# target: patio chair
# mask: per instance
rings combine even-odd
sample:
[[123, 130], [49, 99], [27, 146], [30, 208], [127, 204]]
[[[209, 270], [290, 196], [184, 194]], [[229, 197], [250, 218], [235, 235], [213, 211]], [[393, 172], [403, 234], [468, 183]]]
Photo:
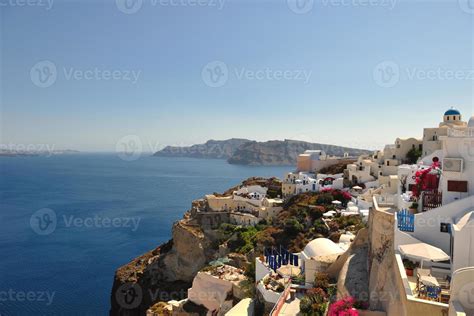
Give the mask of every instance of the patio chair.
[[415, 289], [416, 291], [420, 291], [420, 277], [425, 276], [430, 276], [431, 274], [431, 270], [428, 268], [416, 268], [416, 274], [417, 280]]
[[427, 298], [431, 300], [439, 301], [441, 290], [441, 288], [440, 287], [432, 286], [428, 286], [426, 287], [427, 293]]

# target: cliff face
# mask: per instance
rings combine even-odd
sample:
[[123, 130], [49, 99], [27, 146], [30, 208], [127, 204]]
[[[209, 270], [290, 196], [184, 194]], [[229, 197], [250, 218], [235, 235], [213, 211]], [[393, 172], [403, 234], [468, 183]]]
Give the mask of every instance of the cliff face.
[[245, 139], [228, 139], [230, 140], [217, 141], [211, 140], [203, 144], [195, 145], [187, 147], [181, 147], [169, 146], [154, 154], [154, 156], [167, 157], [215, 158], [216, 159], [227, 159], [230, 164], [255, 165], [295, 165], [297, 156], [307, 150], [324, 150], [328, 155], [342, 156], [347, 152], [351, 156], [357, 156], [369, 153], [371, 151], [324, 144], [303, 142], [293, 140], [258, 142]]
[[153, 250], [139, 257], [116, 271], [111, 296], [111, 306], [110, 315], [145, 315], [148, 308], [158, 301], [166, 301], [174, 299], [184, 299], [187, 295], [187, 290], [191, 285], [193, 278], [211, 257], [214, 251], [211, 246], [211, 240], [207, 238], [199, 227], [189, 226], [182, 220], [173, 225], [173, 239]]
[[296, 162], [297, 156], [307, 150], [323, 150], [329, 155], [342, 156], [347, 152], [351, 156], [357, 156], [368, 153], [370, 151], [324, 144], [302, 142], [304, 141], [288, 140], [280, 141], [276, 141], [258, 142], [248, 142], [239, 147], [229, 159], [228, 162], [232, 164], [255, 165], [294, 165]]
[[246, 139], [238, 139], [234, 138], [232, 139], [224, 140], [220, 141], [210, 140], [203, 144], [199, 144], [186, 147], [168, 146], [154, 154], [154, 156], [169, 157], [180, 157], [203, 158], [222, 159], [226, 159], [232, 156], [236, 149], [243, 144], [250, 141]]

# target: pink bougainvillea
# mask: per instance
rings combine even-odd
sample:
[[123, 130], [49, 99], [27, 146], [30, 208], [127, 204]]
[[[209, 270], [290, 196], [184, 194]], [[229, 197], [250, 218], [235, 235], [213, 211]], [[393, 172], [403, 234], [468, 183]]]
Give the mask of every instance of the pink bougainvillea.
[[351, 194], [348, 192], [337, 189], [327, 188], [323, 189], [319, 192], [325, 193], [328, 193], [332, 195], [335, 198], [333, 199], [339, 200], [342, 202], [347, 202], [351, 200], [352, 198]]
[[354, 303], [355, 305], [356, 301], [353, 297], [348, 297], [341, 299], [330, 305], [328, 315], [331, 316], [358, 316], [359, 312], [354, 308]]

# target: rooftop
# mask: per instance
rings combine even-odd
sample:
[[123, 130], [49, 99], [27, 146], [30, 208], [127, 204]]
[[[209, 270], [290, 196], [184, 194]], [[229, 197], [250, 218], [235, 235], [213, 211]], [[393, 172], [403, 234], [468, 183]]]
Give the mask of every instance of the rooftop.
[[443, 114], [445, 115], [461, 115], [460, 111], [453, 107], [452, 107]]

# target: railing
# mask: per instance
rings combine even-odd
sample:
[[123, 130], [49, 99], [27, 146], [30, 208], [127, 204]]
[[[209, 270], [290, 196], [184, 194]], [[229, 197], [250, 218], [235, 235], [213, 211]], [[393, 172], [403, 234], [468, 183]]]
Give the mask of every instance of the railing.
[[291, 278], [284, 290], [281, 294], [277, 302], [274, 306], [269, 315], [272, 316], [278, 316], [290, 292], [291, 288]]
[[434, 191], [426, 191], [422, 193], [422, 211], [425, 212], [438, 207], [442, 206], [442, 192]]
[[397, 220], [398, 228], [400, 231], [409, 232], [414, 232], [414, 214], [412, 214], [406, 210], [402, 210], [398, 212], [397, 213]]
[[448, 137], [457, 137], [461, 138], [470, 137], [474, 137], [474, 128], [468, 127], [470, 128], [460, 129], [454, 129], [452, 128], [448, 129]]
[[392, 195], [384, 196], [386, 195], [375, 195], [375, 197], [377, 201], [378, 204], [382, 206], [391, 206], [395, 205], [395, 197]]

